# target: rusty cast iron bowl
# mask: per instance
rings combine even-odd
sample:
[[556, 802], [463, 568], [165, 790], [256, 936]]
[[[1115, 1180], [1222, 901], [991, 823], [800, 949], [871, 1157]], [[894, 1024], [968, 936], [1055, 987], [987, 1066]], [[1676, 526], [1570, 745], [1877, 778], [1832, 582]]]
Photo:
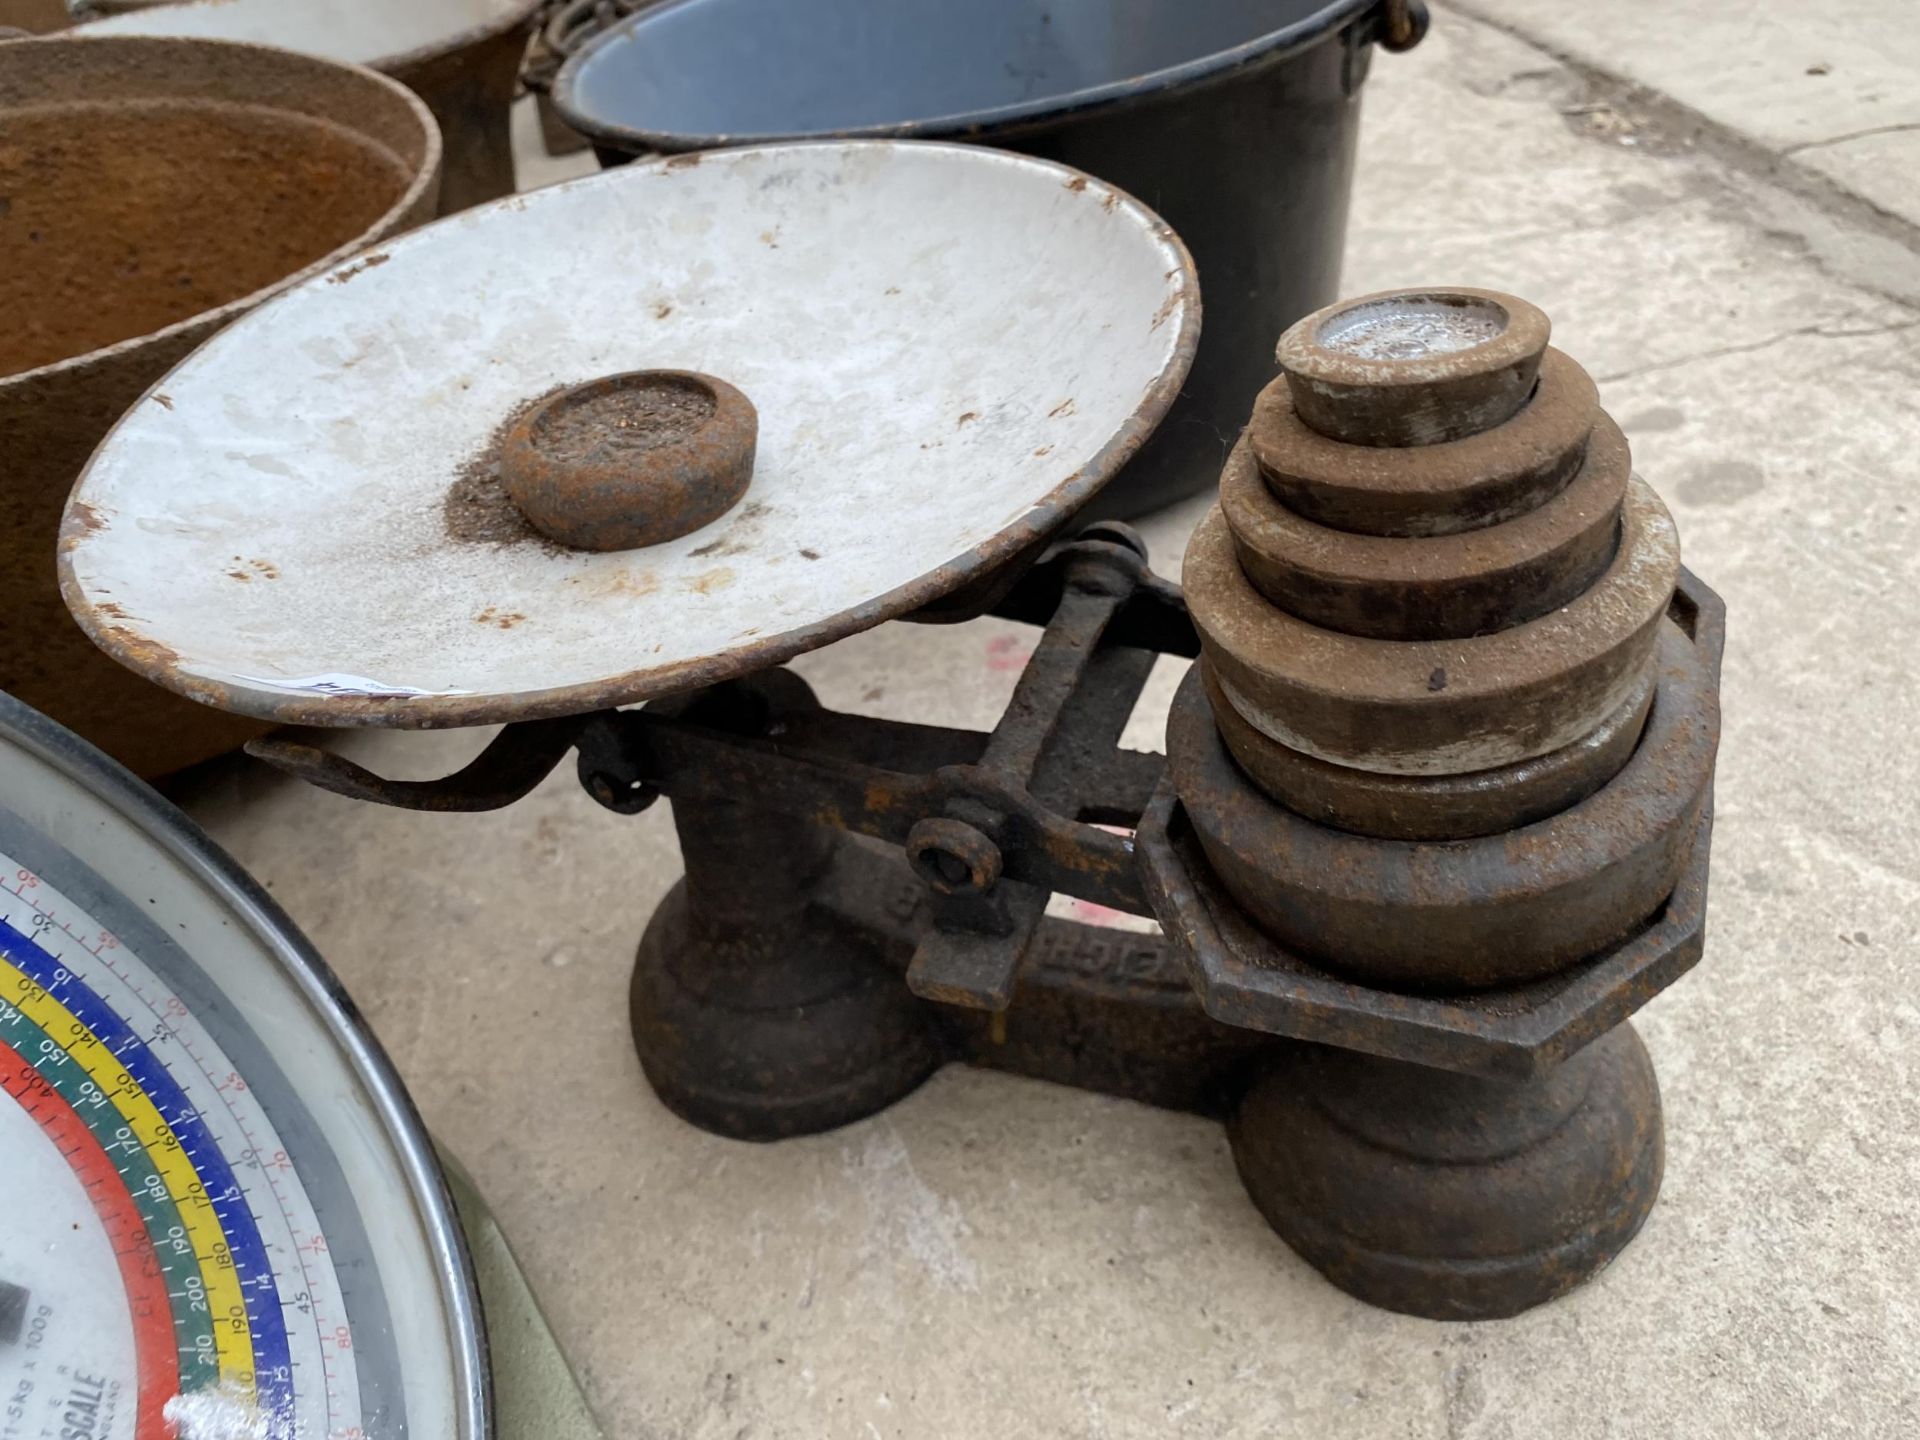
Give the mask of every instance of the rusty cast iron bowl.
[[509, 113], [538, 0], [191, 0], [92, 0], [87, 9], [109, 17], [89, 25], [88, 34], [160, 35], [269, 44], [328, 60], [368, 66], [401, 82], [425, 101], [442, 130], [444, 148], [439, 214], [449, 214], [514, 192]]
[[58, 591], [55, 555], [60, 516], [76, 474], [114, 421], [207, 336], [274, 293], [432, 215], [442, 147], [429, 110], [396, 82], [368, 71], [265, 47], [188, 39], [60, 37], [0, 44], [0, 310], [0, 546], [0, 686], [151, 777], [226, 751], [260, 728], [180, 700], [136, 679], [97, 651], [71, 619]]
[[[0, 31], [23, 31], [29, 34], [44, 34], [64, 30], [70, 27], [72, 20], [64, 0], [0, 0]], [[0, 39], [17, 37], [0, 33]]]

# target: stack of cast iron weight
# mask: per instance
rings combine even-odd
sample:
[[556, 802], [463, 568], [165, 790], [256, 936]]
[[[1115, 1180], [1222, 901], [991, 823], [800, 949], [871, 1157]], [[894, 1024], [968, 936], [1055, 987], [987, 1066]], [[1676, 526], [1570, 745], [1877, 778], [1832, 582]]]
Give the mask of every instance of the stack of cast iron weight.
[[[1659, 912], [1689, 860], [1711, 777], [1719, 720], [1711, 662], [1668, 614], [1682, 573], [1675, 525], [1657, 494], [1631, 472], [1628, 446], [1580, 365], [1550, 346], [1547, 316], [1514, 296], [1463, 289], [1394, 291], [1336, 305], [1299, 321], [1279, 342], [1283, 377], [1264, 390], [1185, 558], [1184, 588], [1204, 654], [1177, 697], [1167, 736], [1173, 783], [1220, 885], [1280, 945], [1353, 982], [1397, 992], [1487, 991], [1540, 979], [1619, 943]], [[1457, 1076], [1323, 1047], [1298, 1046], [1249, 1093], [1236, 1126], [1236, 1155], [1254, 1197], [1283, 1236], [1338, 1283], [1380, 1305], [1446, 1317], [1510, 1314], [1565, 1290], [1607, 1262], [1639, 1228], [1659, 1186], [1662, 1149], [1657, 1085], [1641, 1042], [1624, 1023], [1542, 1079], [1512, 1082]]]

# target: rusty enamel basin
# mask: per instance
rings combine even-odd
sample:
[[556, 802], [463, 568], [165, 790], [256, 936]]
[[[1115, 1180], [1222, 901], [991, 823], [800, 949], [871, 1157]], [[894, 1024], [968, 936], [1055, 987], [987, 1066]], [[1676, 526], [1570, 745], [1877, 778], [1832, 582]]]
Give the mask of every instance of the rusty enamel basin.
[[424, 104], [395, 82], [372, 72], [264, 47], [178, 39], [58, 37], [0, 43], [0, 305], [9, 321], [0, 331], [0, 616], [0, 688], [60, 721], [146, 776], [162, 774], [231, 748], [255, 729], [141, 683], [100, 654], [73, 623], [58, 593], [55, 562], [59, 518], [76, 474], [113, 422], [202, 340], [268, 296], [432, 215], [440, 157], [439, 135]]
[[191, 0], [91, 0], [88, 10], [106, 17], [87, 26], [90, 33], [165, 35], [271, 44], [325, 59], [368, 66], [401, 81], [425, 101], [441, 127], [445, 148], [439, 212], [446, 215], [513, 192], [515, 185], [508, 115], [538, 0]]

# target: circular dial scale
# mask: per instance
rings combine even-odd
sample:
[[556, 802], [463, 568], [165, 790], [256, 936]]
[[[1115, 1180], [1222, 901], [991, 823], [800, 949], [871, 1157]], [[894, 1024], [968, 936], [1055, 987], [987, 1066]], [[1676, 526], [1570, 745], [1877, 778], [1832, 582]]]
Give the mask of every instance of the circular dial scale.
[[280, 1137], [244, 1078], [183, 1002], [97, 918], [0, 850], [0, 1071], [0, 1083], [39, 1127], [43, 1144], [19, 1148], [35, 1158], [0, 1181], [0, 1205], [16, 1215], [42, 1215], [55, 1221], [53, 1243], [10, 1280], [21, 1307], [53, 1292], [72, 1270], [58, 1222], [67, 1222], [83, 1262], [106, 1247], [125, 1288], [120, 1316], [98, 1302], [66, 1310], [43, 1300], [34, 1304], [35, 1336], [59, 1353], [72, 1344], [75, 1404], [107, 1410], [128, 1403], [147, 1434], [173, 1395], [217, 1389], [221, 1398], [274, 1415], [317, 1413], [325, 1436], [363, 1435], [350, 1328], [328, 1243]]
[[239, 901], [192, 870], [222, 863], [165, 805], [95, 757], [82, 757], [152, 810], [147, 822], [176, 828], [177, 855], [80, 781], [39, 763], [8, 726], [28, 713], [7, 702], [0, 719], [0, 1158], [0, 1440], [375, 1440], [472, 1434], [485, 1408], [473, 1400], [479, 1339], [451, 1222], [411, 1117], [325, 975], [291, 936], [258, 933], [257, 892]]

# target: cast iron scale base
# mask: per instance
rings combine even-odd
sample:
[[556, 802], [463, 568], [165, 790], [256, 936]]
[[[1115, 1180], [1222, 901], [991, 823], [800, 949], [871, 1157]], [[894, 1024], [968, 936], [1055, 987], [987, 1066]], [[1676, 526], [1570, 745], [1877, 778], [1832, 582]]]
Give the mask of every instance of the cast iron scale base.
[[[687, 872], [654, 914], [639, 949], [631, 990], [633, 1035], [649, 1082], [676, 1114], [716, 1134], [761, 1142], [831, 1129], [885, 1109], [949, 1061], [971, 1063], [1225, 1120], [1248, 1192], [1282, 1237], [1335, 1283], [1375, 1305], [1445, 1319], [1509, 1316], [1570, 1289], [1609, 1261], [1636, 1233], [1656, 1198], [1662, 1167], [1661, 1107], [1650, 1061], [1626, 1017], [1701, 956], [1711, 815], [1700, 816], [1682, 882], [1659, 912], [1618, 945], [1541, 981], [1460, 995], [1400, 993], [1351, 983], [1264, 938], [1218, 883], [1157, 756], [1116, 746], [1156, 656], [1200, 653], [1178, 589], [1148, 570], [1142, 547], [1125, 527], [1105, 523], [1047, 551], [991, 610], [1045, 628], [1002, 722], [990, 735], [826, 711], [798, 676], [782, 668], [639, 709], [511, 726], [469, 767], [445, 782], [386, 782], [331, 754], [287, 741], [256, 741], [252, 753], [306, 780], [357, 798], [421, 809], [491, 809], [524, 795], [576, 746], [583, 787], [620, 814], [670, 799]], [[1671, 613], [1717, 677], [1723, 624], [1718, 598], [1687, 574]], [[1043, 915], [1053, 891], [1160, 921], [1165, 939]], [[1206, 703], [1191, 682], [1176, 699], [1176, 713]]]
[[[1043, 162], [964, 147], [850, 143], [737, 150], [614, 171], [419, 232], [242, 320], [172, 373], [96, 454], [67, 509], [60, 560], [65, 595], [87, 633], [131, 669], [198, 700], [275, 722], [420, 728], [509, 723], [466, 769], [436, 782], [389, 782], [317, 747], [269, 738], [252, 753], [330, 791], [419, 810], [491, 810], [517, 801], [572, 754], [593, 800], [622, 814], [670, 800], [687, 869], [641, 940], [632, 987], [633, 1035], [648, 1078], [671, 1109], [712, 1132], [757, 1141], [821, 1131], [880, 1111], [954, 1059], [1224, 1119], [1248, 1193], [1284, 1239], [1336, 1284], [1376, 1305], [1445, 1319], [1507, 1316], [1567, 1291], [1611, 1260], [1643, 1223], [1661, 1182], [1662, 1112], [1651, 1064], [1626, 1018], [1701, 955], [1723, 616], [1717, 597], [1681, 568], [1672, 521], [1537, 309], [1489, 291], [1409, 291], [1338, 305], [1294, 326], [1173, 586], [1121, 525], [1059, 532], [1143, 442], [1180, 388], [1199, 330], [1192, 263], [1170, 230], [1120, 192]], [[950, 622], [990, 612], [1042, 630], [1003, 720], [990, 734], [828, 712], [781, 662], [888, 619]], [[1196, 660], [1172, 704], [1165, 758], [1117, 743], [1159, 656]], [[1158, 921], [1156, 938], [1048, 918], [1054, 892]], [[493, 530], [462, 534], [451, 501], [498, 482]]]

